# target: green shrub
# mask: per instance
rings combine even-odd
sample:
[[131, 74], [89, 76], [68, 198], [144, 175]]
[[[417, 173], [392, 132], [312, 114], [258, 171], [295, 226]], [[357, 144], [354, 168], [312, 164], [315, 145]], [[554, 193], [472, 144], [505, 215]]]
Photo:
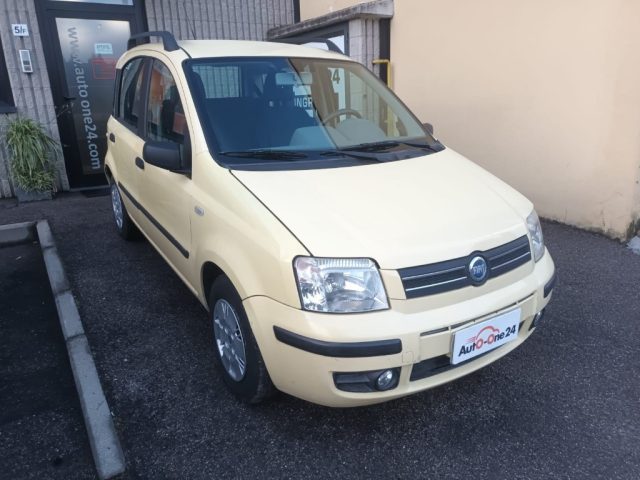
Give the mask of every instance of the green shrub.
[[53, 164], [51, 160], [58, 155], [58, 145], [45, 131], [41, 124], [29, 118], [18, 118], [8, 123], [5, 138], [11, 154], [10, 163], [12, 177], [17, 185], [25, 191], [31, 191], [44, 192], [53, 190], [55, 186]]

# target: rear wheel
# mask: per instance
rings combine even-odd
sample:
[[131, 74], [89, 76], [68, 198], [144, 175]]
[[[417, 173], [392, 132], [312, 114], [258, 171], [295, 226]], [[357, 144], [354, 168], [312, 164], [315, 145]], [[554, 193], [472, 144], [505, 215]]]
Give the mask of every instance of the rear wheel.
[[229, 280], [226, 276], [220, 276], [215, 280], [210, 292], [209, 303], [211, 310], [210, 317], [212, 321], [215, 355], [226, 385], [235, 395], [245, 402], [254, 404], [259, 403], [273, 395], [275, 390], [268, 373], [249, 323], [239, 295]]
[[111, 183], [110, 188], [111, 200], [115, 226], [120, 236], [127, 240], [134, 240], [140, 238], [140, 233], [138, 229], [131, 220], [122, 200], [119, 190], [115, 181]]

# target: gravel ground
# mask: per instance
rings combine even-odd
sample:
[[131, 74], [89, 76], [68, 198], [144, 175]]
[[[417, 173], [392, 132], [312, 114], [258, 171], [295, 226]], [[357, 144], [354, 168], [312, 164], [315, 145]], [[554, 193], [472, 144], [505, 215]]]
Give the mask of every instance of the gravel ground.
[[559, 283], [542, 326], [524, 345], [491, 366], [446, 386], [378, 406], [346, 410], [325, 409], [284, 395], [265, 405], [251, 408], [238, 403], [226, 390], [213, 365], [211, 334], [204, 310], [147, 242], [126, 243], [117, 236], [111, 222], [108, 197], [89, 198], [67, 194], [54, 201], [16, 207], [14, 201], [0, 201], [0, 224], [44, 218], [49, 220], [74, 290], [128, 462], [126, 478], [277, 478], [376, 477], [548, 479], [553, 478], [637, 479], [640, 468], [640, 348], [640, 258], [619, 242], [558, 224], [544, 223], [547, 243], [559, 269]]

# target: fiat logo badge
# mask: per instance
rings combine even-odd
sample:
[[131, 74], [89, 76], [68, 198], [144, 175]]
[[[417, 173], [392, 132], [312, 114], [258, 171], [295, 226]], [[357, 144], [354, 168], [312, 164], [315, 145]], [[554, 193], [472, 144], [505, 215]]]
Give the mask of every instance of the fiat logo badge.
[[479, 256], [474, 256], [471, 260], [468, 265], [468, 274], [470, 279], [474, 284], [478, 285], [483, 283], [487, 279], [488, 275], [488, 266], [486, 261], [483, 257]]

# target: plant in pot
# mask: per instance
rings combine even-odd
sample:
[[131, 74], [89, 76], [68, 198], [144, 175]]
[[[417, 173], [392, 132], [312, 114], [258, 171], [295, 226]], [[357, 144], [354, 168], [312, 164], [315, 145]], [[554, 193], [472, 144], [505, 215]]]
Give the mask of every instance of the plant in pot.
[[11, 174], [14, 181], [15, 192], [19, 202], [23, 202], [50, 199], [55, 188], [55, 175], [52, 161], [58, 155], [58, 144], [45, 131], [41, 124], [31, 119], [20, 117], [9, 122], [6, 130], [5, 139], [10, 151], [10, 164]]

